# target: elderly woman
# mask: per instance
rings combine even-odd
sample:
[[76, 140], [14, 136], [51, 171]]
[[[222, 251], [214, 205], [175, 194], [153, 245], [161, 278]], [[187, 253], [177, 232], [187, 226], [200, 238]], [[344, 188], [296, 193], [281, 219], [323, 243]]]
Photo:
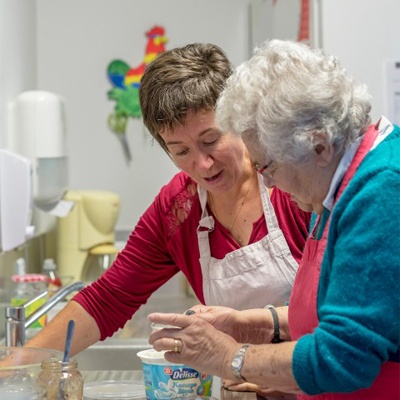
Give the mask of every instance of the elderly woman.
[[263, 387], [299, 394], [299, 399], [400, 399], [399, 331], [400, 311], [399, 257], [400, 241], [400, 129], [383, 117], [374, 125], [370, 124], [370, 98], [365, 85], [355, 82], [346, 72], [335, 57], [297, 43], [273, 40], [258, 48], [252, 58], [239, 67], [229, 80], [218, 102], [217, 117], [222, 128], [241, 134], [259, 173], [263, 175], [265, 184], [289, 192], [303, 210], [314, 211], [318, 216], [315, 226], [307, 241], [288, 306], [262, 310], [237, 311], [226, 308], [197, 306], [195, 315], [153, 314], [148, 317], [154, 322], [176, 325], [183, 329], [158, 331], [152, 334], [150, 341], [157, 350], [169, 350], [165, 356], [168, 360], [191, 365], [203, 371], [241, 382], [248, 381]]

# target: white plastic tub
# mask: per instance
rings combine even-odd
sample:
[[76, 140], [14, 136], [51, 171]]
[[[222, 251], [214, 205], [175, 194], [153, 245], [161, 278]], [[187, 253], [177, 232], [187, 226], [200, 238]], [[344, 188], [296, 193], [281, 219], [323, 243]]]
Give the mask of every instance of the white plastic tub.
[[200, 372], [188, 366], [181, 364], [172, 364], [165, 360], [164, 356], [164, 352], [158, 352], [152, 349], [139, 352], [138, 355], [142, 361], [143, 375], [147, 399], [150, 400], [171, 399], [182, 398], [186, 399], [191, 398], [195, 398], [198, 396], [211, 396], [212, 380], [212, 376]]

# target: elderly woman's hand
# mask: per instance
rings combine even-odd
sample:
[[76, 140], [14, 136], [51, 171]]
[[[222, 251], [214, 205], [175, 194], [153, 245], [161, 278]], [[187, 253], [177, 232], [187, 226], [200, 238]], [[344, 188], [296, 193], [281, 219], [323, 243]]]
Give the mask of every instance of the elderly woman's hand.
[[[196, 317], [200, 318], [206, 321], [211, 324], [215, 328], [233, 337], [238, 340], [237, 334], [238, 334], [237, 329], [235, 329], [239, 323], [240, 319], [239, 312], [236, 310], [228, 307], [216, 306], [207, 306], [199, 304], [191, 307], [191, 309], [186, 311], [185, 315], [191, 315], [196, 314]], [[191, 310], [193, 314], [190, 313]]]
[[220, 376], [231, 380], [233, 377], [229, 367], [231, 361], [241, 345], [230, 336], [225, 333], [220, 331], [203, 319], [197, 317], [197, 312], [195, 315], [167, 314], [155, 313], [149, 315], [148, 318], [152, 323], [176, 326], [178, 328], [164, 328], [153, 332], [150, 336], [149, 343], [153, 345], [154, 349], [158, 351], [166, 350], [165, 357], [168, 362], [187, 364], [204, 373]]
[[[253, 309], [241, 311], [226, 307], [214, 306], [194, 305], [191, 309], [186, 311], [187, 316], [195, 314], [198, 318], [203, 319], [212, 325], [217, 329], [231, 336], [237, 341], [241, 343], [248, 343], [257, 344], [268, 343], [271, 341], [273, 333], [273, 321], [269, 310], [261, 309]], [[285, 327], [286, 318], [282, 318], [287, 312], [287, 307], [281, 307], [279, 311], [281, 322], [281, 328]], [[284, 338], [288, 340], [288, 334]]]
[[[149, 343], [158, 351], [166, 351], [164, 357], [169, 362], [188, 365], [204, 373], [218, 376], [223, 379], [234, 380], [237, 376], [231, 368], [232, 361], [243, 345], [227, 334], [218, 330], [196, 314], [190, 315], [153, 313], [147, 317], [152, 323], [171, 326], [154, 331], [150, 336]], [[291, 362], [296, 342], [282, 343], [250, 346], [246, 354], [246, 362], [244, 366], [244, 377], [250, 382], [279, 391], [287, 393], [300, 393], [298, 386], [291, 371]], [[282, 365], [279, 369], [275, 368], [278, 347], [280, 349], [279, 356], [282, 360]], [[268, 310], [263, 310], [265, 316]]]

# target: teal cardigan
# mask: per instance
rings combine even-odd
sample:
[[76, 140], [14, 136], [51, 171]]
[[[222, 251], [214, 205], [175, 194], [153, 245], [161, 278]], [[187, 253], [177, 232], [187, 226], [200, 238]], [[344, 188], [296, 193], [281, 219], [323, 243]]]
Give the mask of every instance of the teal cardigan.
[[327, 392], [349, 392], [370, 386], [378, 375], [382, 364], [390, 359], [394, 359], [400, 348], [400, 160], [400, 128], [396, 126], [390, 135], [366, 156], [332, 212], [327, 246], [322, 263], [317, 302], [317, 310], [320, 323], [313, 333], [301, 337], [296, 344], [293, 356], [293, 373], [300, 388], [307, 394], [317, 394]]

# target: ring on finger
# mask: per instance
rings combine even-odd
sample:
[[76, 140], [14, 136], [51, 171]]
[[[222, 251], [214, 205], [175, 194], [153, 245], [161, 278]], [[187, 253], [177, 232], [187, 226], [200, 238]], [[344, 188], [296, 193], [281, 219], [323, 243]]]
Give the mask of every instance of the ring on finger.
[[174, 346], [175, 344], [174, 351], [176, 353], [180, 353], [180, 343], [179, 345], [180, 340], [176, 339], [174, 339]]

